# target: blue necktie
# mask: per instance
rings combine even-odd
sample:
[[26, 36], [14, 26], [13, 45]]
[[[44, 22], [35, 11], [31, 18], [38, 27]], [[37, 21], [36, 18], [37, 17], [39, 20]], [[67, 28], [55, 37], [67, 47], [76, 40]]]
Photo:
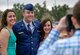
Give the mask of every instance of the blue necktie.
[[32, 32], [32, 31], [30, 27], [30, 24], [28, 24], [27, 26], [28, 28], [28, 30], [31, 34]]

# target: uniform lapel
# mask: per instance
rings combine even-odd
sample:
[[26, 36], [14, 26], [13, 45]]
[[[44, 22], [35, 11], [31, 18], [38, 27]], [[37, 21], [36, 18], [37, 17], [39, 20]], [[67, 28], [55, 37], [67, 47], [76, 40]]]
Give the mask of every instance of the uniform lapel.
[[21, 29], [24, 30], [25, 33], [28, 33], [28, 31], [23, 21], [21, 23]]

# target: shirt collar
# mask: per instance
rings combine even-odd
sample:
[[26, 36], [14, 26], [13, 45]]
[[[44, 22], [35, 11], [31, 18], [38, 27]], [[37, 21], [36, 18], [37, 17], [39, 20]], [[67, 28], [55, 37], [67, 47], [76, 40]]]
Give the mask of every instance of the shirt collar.
[[28, 23], [23, 19], [24, 24], [26, 25], [30, 24], [30, 26], [32, 26], [32, 22]]

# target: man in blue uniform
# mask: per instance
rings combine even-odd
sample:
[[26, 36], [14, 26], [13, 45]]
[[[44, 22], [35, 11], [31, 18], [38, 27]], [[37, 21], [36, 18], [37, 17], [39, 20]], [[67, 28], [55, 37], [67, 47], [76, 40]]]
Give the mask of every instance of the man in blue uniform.
[[23, 14], [23, 20], [22, 20], [14, 25], [12, 28], [15, 35], [17, 39], [16, 44], [16, 55], [36, 55], [38, 47], [39, 47], [40, 31], [40, 24], [37, 19], [35, 22], [34, 17], [34, 9], [32, 4], [26, 4], [28, 5], [24, 5]]

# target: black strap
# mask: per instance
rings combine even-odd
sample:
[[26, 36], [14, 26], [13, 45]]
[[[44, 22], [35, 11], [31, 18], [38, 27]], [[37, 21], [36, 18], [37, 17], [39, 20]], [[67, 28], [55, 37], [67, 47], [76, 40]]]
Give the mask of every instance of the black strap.
[[74, 29], [76, 30], [80, 30], [80, 28], [76, 28], [78, 29]]

